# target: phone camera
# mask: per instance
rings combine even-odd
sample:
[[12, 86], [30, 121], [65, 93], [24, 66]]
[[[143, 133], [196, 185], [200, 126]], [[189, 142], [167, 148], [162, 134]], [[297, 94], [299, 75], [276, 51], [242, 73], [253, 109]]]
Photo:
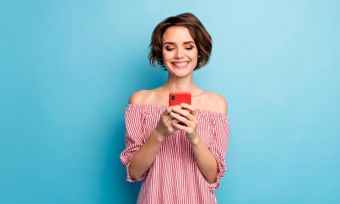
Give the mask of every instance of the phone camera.
[[171, 98], [171, 100], [175, 100], [175, 95], [172, 95]]

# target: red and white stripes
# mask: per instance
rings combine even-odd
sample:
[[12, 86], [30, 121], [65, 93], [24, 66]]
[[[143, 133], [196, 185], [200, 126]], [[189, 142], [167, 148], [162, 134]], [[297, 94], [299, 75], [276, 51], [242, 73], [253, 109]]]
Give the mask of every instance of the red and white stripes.
[[[212, 185], [207, 182], [196, 164], [190, 144], [186, 139], [185, 132], [181, 131], [177, 131], [172, 135], [165, 139], [157, 155], [153, 164], [140, 180], [144, 180], [138, 196], [137, 203], [146, 204], [161, 203], [182, 204], [205, 203], [203, 204], [217, 203], [214, 191], [219, 187], [220, 179], [224, 176], [226, 169], [226, 164], [225, 160], [229, 135], [229, 123], [226, 115], [219, 113], [202, 110], [197, 110], [198, 123], [197, 130], [200, 135], [206, 143], [217, 161], [219, 172], [217, 177], [217, 181]], [[145, 142], [147, 138], [156, 126], [162, 112], [165, 110], [166, 106], [158, 105], [129, 104], [126, 109], [125, 116], [126, 132], [125, 137], [126, 145], [125, 149], [120, 156], [121, 161], [126, 169], [128, 182], [137, 182], [129, 175], [127, 170], [134, 154]]]

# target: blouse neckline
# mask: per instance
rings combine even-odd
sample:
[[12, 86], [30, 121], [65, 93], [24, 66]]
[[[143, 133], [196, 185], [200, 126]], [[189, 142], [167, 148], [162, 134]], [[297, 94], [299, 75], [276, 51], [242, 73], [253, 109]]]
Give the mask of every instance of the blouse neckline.
[[[168, 107], [168, 106], [161, 104], [133, 104], [129, 103], [128, 106], [129, 107], [142, 107], [140, 108], [147, 107], [159, 108], [164, 109]], [[209, 114], [221, 117], [225, 117], [228, 118], [228, 115], [226, 114], [221, 113], [213, 111], [206, 110], [202, 109], [196, 109], [196, 112], [202, 113]]]

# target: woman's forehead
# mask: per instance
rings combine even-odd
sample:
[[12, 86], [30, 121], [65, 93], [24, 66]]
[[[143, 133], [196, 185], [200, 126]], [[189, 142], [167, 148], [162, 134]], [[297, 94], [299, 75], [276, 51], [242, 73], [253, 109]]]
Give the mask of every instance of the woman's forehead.
[[162, 37], [162, 40], [163, 44], [167, 43], [167, 42], [175, 44], [183, 44], [185, 41], [185, 43], [192, 42], [194, 41], [188, 29], [189, 28], [187, 28], [183, 26], [172, 26], [168, 28], [167, 28]]

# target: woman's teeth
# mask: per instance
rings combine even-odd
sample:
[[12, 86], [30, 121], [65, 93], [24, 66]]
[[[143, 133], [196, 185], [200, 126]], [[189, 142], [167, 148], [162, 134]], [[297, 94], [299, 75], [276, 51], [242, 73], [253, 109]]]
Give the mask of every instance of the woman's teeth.
[[187, 61], [183, 61], [185, 62], [175, 62], [171, 63], [176, 66], [175, 67], [179, 68], [183, 68], [187, 67], [187, 66], [189, 62]]

